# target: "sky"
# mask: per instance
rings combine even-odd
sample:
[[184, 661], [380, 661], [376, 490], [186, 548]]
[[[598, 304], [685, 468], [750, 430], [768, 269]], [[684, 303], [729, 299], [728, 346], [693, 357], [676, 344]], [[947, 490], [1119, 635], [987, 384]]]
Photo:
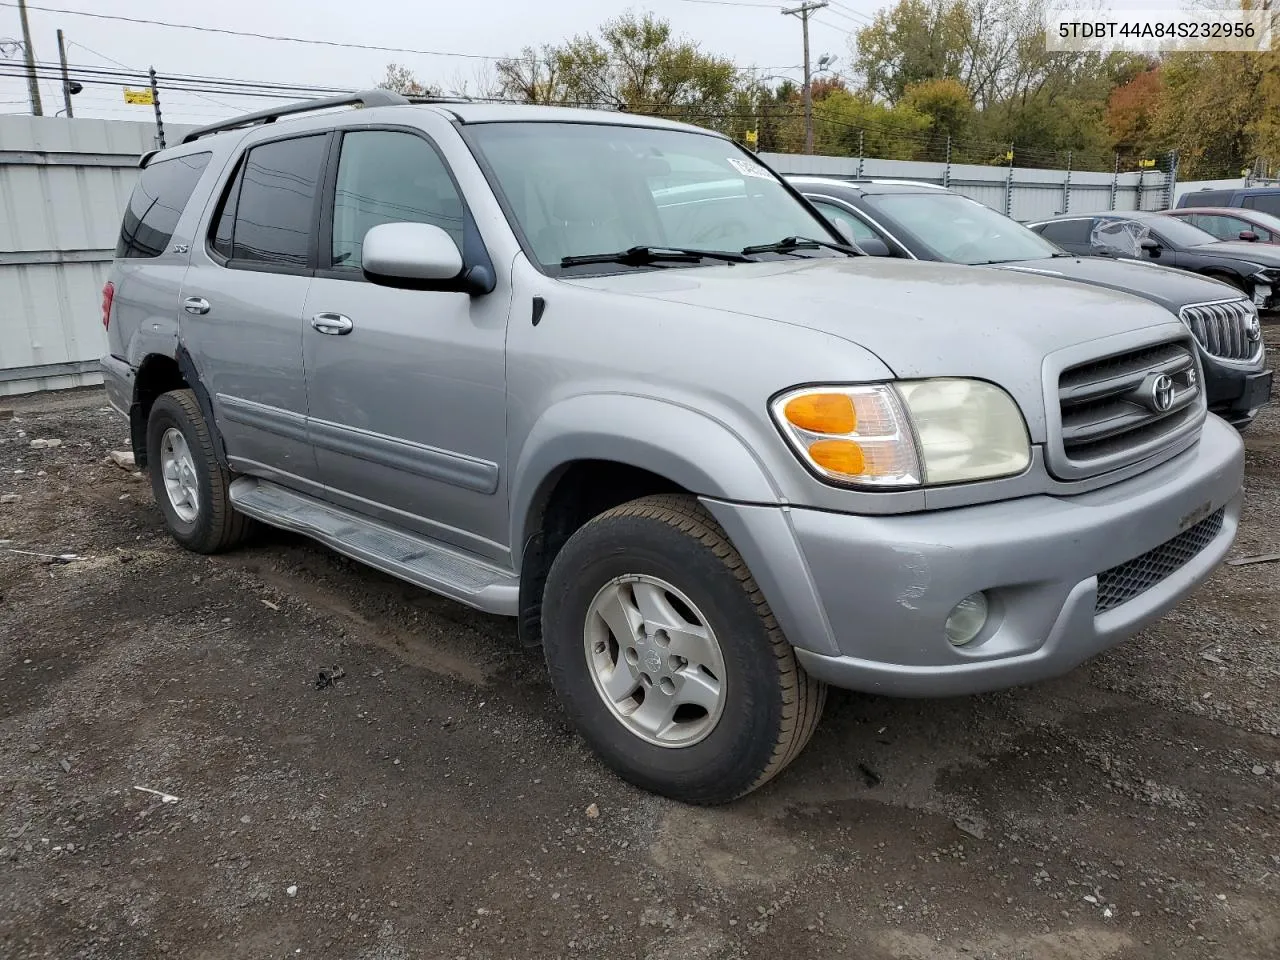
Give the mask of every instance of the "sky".
[[[801, 25], [798, 18], [782, 16], [783, 3], [766, 0], [477, 0], [461, 3], [442, 0], [220, 0], [215, 4], [183, 4], [162, 0], [28, 0], [32, 40], [38, 62], [57, 63], [56, 30], [65, 31], [72, 77], [78, 66], [108, 70], [123, 65], [133, 69], [260, 81], [299, 83], [354, 89], [376, 85], [390, 61], [409, 67], [422, 81], [452, 88], [467, 80], [475, 92], [475, 75], [495, 58], [518, 53], [522, 46], [558, 42], [626, 11], [654, 13], [706, 50], [770, 74], [799, 78], [802, 59]], [[836, 57], [834, 70], [849, 69], [849, 39], [887, 0], [834, 0], [811, 19], [811, 52], [815, 62], [823, 53]], [[166, 90], [160, 85], [164, 120], [176, 123], [205, 123], [283, 101]], [[258, 39], [51, 12], [41, 7], [335, 42], [473, 55], [469, 57], [384, 52]], [[76, 117], [152, 121], [151, 107], [125, 104], [122, 86], [89, 84], [72, 101]], [[0, 76], [0, 113], [28, 113], [25, 80]], [[15, 0], [0, 0], [0, 50], [18, 57], [2, 40], [22, 36]], [[49, 116], [63, 106], [59, 82], [50, 79], [41, 83], [44, 111]], [[20, 59], [0, 60], [0, 72], [15, 73]]]

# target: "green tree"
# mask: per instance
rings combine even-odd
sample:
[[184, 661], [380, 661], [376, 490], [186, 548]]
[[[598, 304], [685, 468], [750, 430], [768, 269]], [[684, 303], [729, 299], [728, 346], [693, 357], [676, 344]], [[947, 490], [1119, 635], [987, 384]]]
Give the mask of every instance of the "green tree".
[[961, 140], [969, 135], [975, 116], [975, 110], [968, 91], [961, 82], [953, 78], [943, 78], [916, 83], [906, 88], [899, 105], [927, 118], [928, 122], [925, 158], [933, 160], [946, 159], [948, 140]]
[[900, 0], [891, 7], [877, 12], [871, 25], [859, 30], [852, 40], [853, 65], [869, 94], [896, 104], [910, 86], [932, 80], [961, 78], [965, 71], [965, 39], [970, 31], [969, 11], [964, 0]]
[[546, 45], [538, 50], [526, 48], [519, 56], [500, 61], [495, 68], [502, 95], [527, 102], [579, 104], [721, 125], [728, 119], [740, 90], [737, 69], [731, 60], [704, 53], [694, 42], [674, 35], [669, 23], [648, 13], [640, 17], [628, 12], [603, 24], [595, 35], [578, 35], [560, 44]]
[[1162, 68], [1164, 93], [1152, 127], [1159, 142], [1180, 151], [1180, 176], [1184, 179], [1211, 179], [1238, 176], [1242, 168], [1253, 164], [1255, 141], [1259, 133], [1265, 134], [1268, 103], [1265, 60], [1272, 54], [1212, 52], [1171, 54], [1167, 57]]

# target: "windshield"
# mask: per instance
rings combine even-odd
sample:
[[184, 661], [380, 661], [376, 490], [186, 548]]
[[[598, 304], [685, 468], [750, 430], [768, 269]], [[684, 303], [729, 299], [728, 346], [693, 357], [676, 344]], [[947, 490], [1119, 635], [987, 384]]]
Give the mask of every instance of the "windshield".
[[[613, 253], [640, 246], [735, 251], [796, 236], [840, 242], [836, 236], [749, 154], [723, 138], [684, 131], [590, 123], [507, 122], [479, 124], [466, 128], [476, 148], [484, 157], [532, 255], [546, 270], [559, 271], [564, 258]], [[827, 249], [807, 249], [757, 255], [768, 258], [842, 256]], [[636, 262], [593, 267], [597, 270], [642, 269], [674, 265]]]
[[956, 194], [938, 193], [868, 195], [865, 200], [911, 233], [937, 256], [951, 262], [977, 264], [1042, 259], [1061, 252], [1059, 248], [1022, 225], [977, 202]]
[[1199, 228], [1176, 217], [1160, 216], [1143, 221], [1158, 237], [1174, 246], [1192, 246], [1220, 242], [1218, 238]]

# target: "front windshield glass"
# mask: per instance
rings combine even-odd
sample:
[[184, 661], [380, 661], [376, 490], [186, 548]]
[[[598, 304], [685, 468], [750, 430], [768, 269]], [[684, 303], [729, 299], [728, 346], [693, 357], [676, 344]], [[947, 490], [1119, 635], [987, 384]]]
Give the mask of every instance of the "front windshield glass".
[[940, 192], [934, 193], [913, 193], [870, 195], [865, 200], [900, 224], [941, 259], [964, 264], [979, 264], [1042, 259], [1062, 252], [1059, 248], [1027, 228], [979, 203], [959, 195]]
[[1176, 217], [1161, 216], [1142, 221], [1159, 237], [1173, 246], [1192, 246], [1220, 242], [1218, 238], [1199, 228]]
[[[684, 131], [594, 123], [506, 122], [477, 124], [467, 129], [472, 141], [487, 162], [530, 250], [544, 268], [559, 269], [563, 258], [613, 253], [640, 246], [737, 252], [749, 246], [772, 243], [792, 236], [842, 242], [769, 172], [744, 151], [723, 138]], [[807, 249], [763, 256], [842, 256], [827, 249]]]

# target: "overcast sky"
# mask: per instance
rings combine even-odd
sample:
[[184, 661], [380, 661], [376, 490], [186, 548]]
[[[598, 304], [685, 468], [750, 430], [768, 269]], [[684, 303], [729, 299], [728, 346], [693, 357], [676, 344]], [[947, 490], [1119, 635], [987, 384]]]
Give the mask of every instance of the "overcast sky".
[[[163, 73], [320, 85], [351, 89], [375, 85], [393, 60], [411, 69], [424, 81], [451, 89], [469, 80], [474, 93], [476, 74], [494, 59], [517, 53], [523, 46], [557, 42], [627, 10], [654, 12], [704, 49], [765, 73], [799, 78], [802, 57], [801, 26], [796, 17], [783, 17], [781, 0], [454, 0], [219, 0], [215, 3], [183, 5], [172, 0], [28, 0], [33, 43], [39, 62], [57, 63], [56, 31], [61, 28], [69, 41], [68, 60], [74, 66], [112, 69], [122, 65], [144, 72], [150, 65]], [[814, 15], [811, 28], [812, 56], [833, 55], [836, 73], [850, 69], [850, 36], [891, 0], [829, 0], [829, 6]], [[160, 87], [164, 117], [171, 122], [203, 123], [283, 101], [166, 90]], [[152, 121], [151, 107], [126, 105], [121, 84], [88, 83], [74, 101], [76, 116]], [[72, 11], [307, 39], [468, 55], [448, 56], [365, 50], [236, 36], [198, 30], [75, 15]], [[0, 113], [27, 113], [27, 86], [22, 78], [0, 76]], [[22, 35], [15, 0], [0, 0], [0, 50], [12, 58], [17, 52], [3, 40]], [[1192, 0], [1062, 0], [1071, 7], [1158, 8], [1182, 5]], [[51, 79], [41, 83], [46, 115], [62, 108], [60, 84]], [[14, 73], [20, 61], [0, 59], [0, 72]], [[80, 79], [106, 80], [81, 70]]]
[[[489, 61], [475, 58], [367, 51], [257, 39], [49, 12], [37, 6], [311, 39], [498, 57], [518, 52], [523, 45], [555, 42], [629, 9], [661, 16], [707, 51], [729, 57], [739, 64], [798, 78], [802, 58], [801, 25], [796, 17], [782, 17], [781, 4], [764, 0], [710, 3], [706, 0], [541, 0], [483, 0], [459, 3], [442, 0], [224, 0], [211, 4], [181, 4], [164, 0], [29, 0], [33, 45], [40, 62], [57, 61], [56, 29], [62, 28], [69, 43], [68, 60], [73, 64], [111, 69], [113, 60], [141, 71], [152, 65], [165, 72], [355, 88], [376, 84], [389, 61], [401, 62], [425, 81], [450, 86], [470, 78]], [[836, 69], [848, 68], [850, 32], [865, 24], [885, 0], [840, 0], [814, 16], [810, 44], [815, 59], [825, 53], [838, 57]], [[198, 123], [268, 105], [274, 101], [163, 91], [160, 98], [166, 120]], [[87, 84], [74, 101], [76, 117], [151, 120], [150, 107], [125, 105], [120, 85]], [[0, 113], [26, 112], [26, 86], [20, 78], [0, 77]], [[20, 20], [12, 0], [0, 6], [0, 39], [20, 37]], [[41, 83], [46, 115], [63, 106], [58, 83]], [[18, 61], [9, 59], [0, 69], [12, 73]]]

